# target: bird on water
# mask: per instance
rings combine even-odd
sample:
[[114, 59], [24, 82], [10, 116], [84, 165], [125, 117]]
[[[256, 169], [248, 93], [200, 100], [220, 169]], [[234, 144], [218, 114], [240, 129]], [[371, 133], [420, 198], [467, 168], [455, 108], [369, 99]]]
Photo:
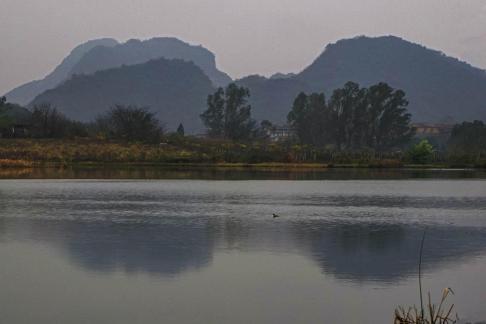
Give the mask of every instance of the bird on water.
[[273, 218], [279, 218], [280, 216], [274, 213], [273, 214]]

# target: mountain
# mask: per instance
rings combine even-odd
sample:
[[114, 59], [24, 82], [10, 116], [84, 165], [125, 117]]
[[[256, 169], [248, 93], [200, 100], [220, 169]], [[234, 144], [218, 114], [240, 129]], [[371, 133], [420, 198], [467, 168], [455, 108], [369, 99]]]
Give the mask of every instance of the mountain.
[[29, 103], [38, 95], [47, 90], [52, 89], [76, 74], [92, 74], [98, 71], [129, 65], [141, 64], [158, 58], [175, 59], [180, 59], [193, 62], [203, 70], [215, 86], [225, 86], [233, 80], [226, 74], [217, 69], [214, 54], [201, 46], [194, 46], [174, 38], [155, 38], [144, 41], [132, 39], [120, 45], [115, 39], [106, 38], [87, 42], [75, 48], [52, 73], [41, 80], [33, 81], [16, 88], [5, 95], [9, 102], [25, 105]]
[[81, 58], [73, 68], [71, 74], [91, 74], [97, 71], [117, 67], [124, 65], [131, 65], [143, 63], [151, 60], [160, 58], [173, 59], [180, 59], [193, 62], [202, 69], [211, 80], [215, 86], [225, 86], [233, 80], [226, 74], [217, 69], [214, 54], [201, 46], [194, 46], [174, 38], [154, 38], [144, 41], [132, 39], [123, 44], [111, 47], [101, 46], [94, 48]]
[[253, 96], [252, 103], [255, 111], [264, 111], [276, 121], [284, 120], [293, 102], [292, 96], [287, 96], [288, 86], [292, 82], [295, 87], [291, 92], [306, 91], [323, 91], [329, 96], [335, 88], [341, 87], [348, 81], [358, 82], [361, 86], [367, 86], [380, 82], [387, 82], [393, 87], [405, 90], [410, 103], [409, 108], [414, 121], [429, 122], [440, 122], [447, 119], [458, 121], [477, 119], [486, 120], [486, 72], [454, 58], [449, 57], [440, 52], [391, 36], [372, 38], [363, 36], [338, 42], [327, 46], [323, 53], [309, 66], [297, 75], [284, 78], [288, 82], [275, 84], [276, 79], [266, 79], [251, 83], [241, 80], [243, 84], [247, 84]]
[[78, 46], [62, 61], [60, 65], [56, 67], [54, 71], [41, 80], [31, 81], [12, 90], [5, 95], [9, 102], [25, 105], [32, 101], [36, 96], [45, 91], [53, 88], [60, 84], [63, 81], [68, 78], [72, 69], [85, 54], [95, 47], [100, 46], [110, 47], [119, 44], [116, 40], [108, 38], [92, 40]]
[[[235, 81], [240, 85], [250, 88], [253, 117], [258, 120], [267, 119], [275, 123], [284, 123], [298, 92], [324, 91], [329, 97], [333, 90], [352, 80], [365, 87], [380, 82], [388, 82], [392, 87], [404, 90], [410, 103], [409, 108], [415, 122], [428, 122], [457, 121], [479, 119], [486, 120], [486, 72], [444, 54], [393, 36], [371, 38], [362, 36], [328, 45], [320, 56], [299, 74], [277, 74], [269, 78], [254, 75]], [[61, 108], [69, 117], [88, 121], [115, 103], [149, 105], [159, 113], [161, 118], [171, 129], [181, 121], [190, 132], [202, 130], [199, 114], [205, 107], [206, 97], [215, 87], [227, 84], [231, 79], [216, 68], [214, 55], [203, 47], [190, 45], [174, 38], [156, 38], [145, 41], [132, 40], [113, 46], [95, 46], [79, 58], [67, 74], [70, 79], [56, 88], [37, 97], [33, 103], [49, 101]], [[168, 59], [177, 58], [177, 61], [157, 60], [145, 65], [146, 61], [162, 57]], [[156, 67], [157, 71], [151, 71], [149, 67]], [[181, 72], [172, 66], [182, 67]]]
[[199, 115], [204, 110], [207, 95], [215, 91], [211, 81], [201, 69], [193, 63], [177, 59], [171, 60], [159, 59], [136, 65], [125, 66], [96, 72], [90, 75], [76, 75], [59, 86], [40, 95], [32, 102], [30, 106], [41, 103], [48, 102], [55, 106], [69, 118], [82, 121], [91, 121], [97, 116], [116, 104], [147, 106], [152, 111], [156, 113], [161, 122], [165, 124], [168, 129], [174, 129], [182, 122], [187, 132], [198, 132], [203, 130]]

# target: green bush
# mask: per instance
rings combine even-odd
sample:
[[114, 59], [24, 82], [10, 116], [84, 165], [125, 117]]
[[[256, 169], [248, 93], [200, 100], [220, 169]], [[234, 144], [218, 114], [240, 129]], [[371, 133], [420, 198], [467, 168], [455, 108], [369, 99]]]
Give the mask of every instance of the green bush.
[[418, 164], [424, 164], [431, 163], [433, 160], [435, 151], [433, 146], [426, 140], [422, 140], [422, 141], [412, 147], [408, 152], [408, 158], [410, 162]]

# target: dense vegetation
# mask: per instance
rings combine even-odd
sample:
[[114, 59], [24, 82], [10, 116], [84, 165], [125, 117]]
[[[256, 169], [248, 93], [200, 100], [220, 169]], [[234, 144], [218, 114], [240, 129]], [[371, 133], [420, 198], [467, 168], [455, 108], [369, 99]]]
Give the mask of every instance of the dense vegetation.
[[0, 129], [2, 129], [6, 128], [12, 123], [11, 119], [7, 114], [5, 107], [6, 103], [6, 99], [5, 97], [1, 97], [0, 100]]
[[481, 121], [475, 121], [473, 122], [464, 122], [455, 126], [450, 137], [447, 148], [451, 160], [460, 163], [478, 163], [478, 161], [486, 161], [486, 125]]
[[226, 89], [220, 88], [213, 94], [208, 96], [207, 105], [207, 110], [201, 114], [201, 118], [207, 128], [209, 136], [219, 138], [228, 139], [236, 141], [248, 140], [252, 136], [255, 126], [255, 122], [251, 117], [251, 106], [246, 103], [250, 94], [248, 88], [240, 87], [232, 83]]
[[0, 97], [0, 136], [4, 135], [4, 133], [8, 133], [8, 129], [9, 129], [15, 124], [24, 124], [30, 122], [31, 113], [26, 109], [16, 104], [8, 103], [6, 97]]
[[31, 117], [31, 136], [35, 138], [56, 138], [61, 139], [65, 138], [82, 137], [88, 136], [88, 132], [86, 127], [83, 123], [71, 120], [67, 118], [54, 107], [49, 104], [42, 104], [38, 106], [34, 106]]
[[141, 142], [160, 143], [163, 134], [163, 130], [159, 121], [152, 112], [145, 108], [141, 108], [134, 106], [126, 106], [116, 105], [105, 114], [97, 118], [93, 126], [94, 131], [96, 135], [107, 139], [120, 140], [126, 142]]
[[380, 83], [369, 88], [360, 88], [357, 83], [348, 82], [343, 88], [334, 90], [331, 99], [327, 102], [324, 93], [315, 93], [308, 95], [301, 93], [295, 100], [291, 111], [288, 116], [288, 121], [296, 130], [301, 143], [322, 147], [330, 146], [340, 150], [351, 150], [372, 149], [378, 151], [387, 151], [400, 148], [409, 142], [413, 135], [413, 131], [409, 124], [411, 116], [406, 110], [407, 103], [404, 91], [393, 89], [385, 83]]
[[268, 134], [275, 128], [269, 121], [263, 121], [258, 128], [251, 115], [252, 107], [248, 104], [249, 90], [231, 83], [226, 89], [221, 88], [208, 97], [206, 110], [200, 115], [208, 129], [208, 137], [200, 138], [185, 134], [184, 125], [180, 122], [176, 132], [165, 132], [162, 124], [151, 110], [142, 107], [115, 105], [105, 113], [100, 114], [93, 123], [83, 123], [69, 119], [51, 104], [35, 105], [30, 112], [20, 107], [7, 103], [5, 99], [0, 100], [0, 130], [4, 137], [18, 137], [12, 130], [28, 123], [27, 139], [0, 139], [0, 167], [31, 165], [35, 163], [58, 163], [65, 166], [74, 163], [218, 163], [254, 164], [259, 163], [295, 163], [306, 165], [317, 163], [329, 166], [398, 167], [408, 164], [424, 164], [444, 166], [467, 166], [486, 167], [486, 125], [481, 121], [466, 122], [455, 127], [443, 149], [433, 145], [426, 139], [419, 140], [411, 139], [413, 133], [404, 93], [383, 83], [362, 89], [357, 84], [349, 82], [342, 89], [337, 89], [327, 101], [324, 93], [299, 94], [287, 118], [296, 130], [296, 137], [274, 142]]

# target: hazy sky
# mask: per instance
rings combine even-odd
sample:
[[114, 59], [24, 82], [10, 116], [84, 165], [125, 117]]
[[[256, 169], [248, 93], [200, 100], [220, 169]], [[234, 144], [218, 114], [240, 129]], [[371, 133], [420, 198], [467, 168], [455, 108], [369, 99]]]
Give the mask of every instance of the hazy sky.
[[467, 60], [477, 66], [486, 67], [486, 0], [245, 0], [0, 0], [0, 93], [4, 93], [18, 84], [45, 76], [77, 45], [89, 39], [111, 37], [124, 41], [130, 38], [148, 38], [156, 36], [174, 36], [194, 44], [201, 44], [216, 53], [218, 66], [234, 78], [256, 73], [267, 75], [277, 72], [296, 72], [309, 64], [323, 49], [327, 43], [358, 35], [397, 35]]

